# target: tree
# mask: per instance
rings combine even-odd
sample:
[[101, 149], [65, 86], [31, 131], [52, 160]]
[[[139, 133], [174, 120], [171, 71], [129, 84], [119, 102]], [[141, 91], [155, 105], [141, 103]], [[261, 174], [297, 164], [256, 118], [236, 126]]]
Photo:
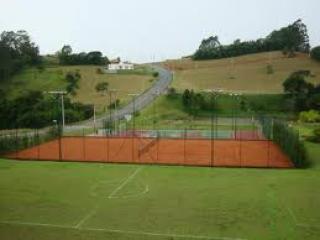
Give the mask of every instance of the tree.
[[87, 55], [87, 62], [91, 64], [97, 65], [101, 65], [104, 64], [105, 61], [101, 52], [99, 51], [92, 51], [94, 52], [89, 52]]
[[316, 46], [318, 47], [314, 47], [311, 51], [311, 55], [310, 53], [312, 59], [319, 61], [320, 61], [320, 46]]
[[97, 84], [96, 84], [95, 88], [98, 93], [103, 93], [101, 94], [105, 95], [107, 90], [108, 90], [109, 84], [108, 82], [101, 82]]
[[308, 34], [306, 25], [302, 22], [301, 18], [294, 22], [294, 23], [275, 31], [271, 32], [267, 37], [258, 39], [253, 41], [241, 41], [240, 39], [236, 39], [232, 44], [228, 45], [221, 45], [219, 41], [218, 36], [212, 36], [202, 41], [199, 47], [192, 57], [194, 60], [211, 59], [217, 59], [221, 58], [237, 56], [246, 54], [262, 52], [266, 51], [283, 50], [289, 57], [294, 55], [295, 51], [305, 52], [309, 52], [310, 47]]
[[84, 52], [77, 53], [73, 53], [70, 45], [64, 45], [60, 51], [58, 53], [59, 63], [62, 65], [88, 65], [86, 64], [95, 65], [102, 65], [108, 62], [108, 58], [107, 57], [103, 57], [102, 53], [99, 51], [93, 51], [88, 53]]
[[188, 90], [190, 89], [185, 89], [185, 90], [182, 96], [182, 102], [185, 107], [188, 108], [191, 106], [193, 91]]
[[298, 71], [293, 73], [285, 80], [283, 84], [284, 90], [285, 92], [290, 94], [290, 98], [292, 98], [294, 102], [294, 107], [296, 111], [300, 111], [308, 109], [311, 106], [310, 99], [311, 98], [315, 88], [313, 84], [309, 83], [305, 80], [305, 76], [309, 75], [308, 71], [302, 70], [303, 71]]
[[81, 77], [80, 73], [76, 71], [77, 72], [68, 72], [65, 77], [65, 78], [68, 83], [66, 89], [68, 94], [72, 94], [70, 95], [74, 96], [76, 95], [76, 89], [80, 88], [79, 87], [78, 83], [81, 78]]
[[301, 74], [292, 73], [283, 83], [284, 91], [287, 93], [294, 95], [304, 94], [308, 94], [311, 90], [313, 87], [314, 86], [310, 83], [306, 82], [303, 75]]
[[1, 33], [0, 38], [0, 80], [7, 78], [16, 73], [26, 66], [36, 66], [42, 63], [42, 59], [39, 54], [39, 48], [35, 44], [35, 43], [31, 41], [30, 37], [26, 31], [21, 30], [16, 32], [12, 31], [5, 31]]

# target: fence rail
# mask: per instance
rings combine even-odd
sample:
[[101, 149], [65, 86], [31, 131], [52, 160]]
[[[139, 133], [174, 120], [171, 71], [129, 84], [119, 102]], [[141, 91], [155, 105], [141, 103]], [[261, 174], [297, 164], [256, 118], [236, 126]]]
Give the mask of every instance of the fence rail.
[[212, 126], [210, 130], [188, 129], [159, 129], [153, 130], [121, 129], [106, 129], [74, 128], [75, 132], [66, 131], [63, 135], [60, 127], [49, 128], [45, 130], [13, 131], [0, 135], [0, 152], [1, 156], [9, 158], [45, 160], [74, 161], [119, 162], [130, 162], [167, 164], [190, 165], [218, 166], [275, 167], [305, 167], [304, 149], [298, 134], [291, 129], [289, 125], [281, 121], [262, 117], [258, 120], [251, 120], [254, 126], [250, 128], [241, 128], [236, 121], [231, 121], [232, 125], [228, 129]]

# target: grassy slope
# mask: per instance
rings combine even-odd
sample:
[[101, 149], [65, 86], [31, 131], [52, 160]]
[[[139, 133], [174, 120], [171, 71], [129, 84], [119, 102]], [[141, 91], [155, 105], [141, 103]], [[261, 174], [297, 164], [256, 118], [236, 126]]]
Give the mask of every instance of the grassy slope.
[[[33, 239], [51, 240], [56, 239], [114, 239], [118, 240], [131, 239], [153, 240], [164, 239], [179, 239], [174, 237], [138, 235], [130, 233], [85, 230], [88, 228], [101, 228], [105, 229], [166, 234], [199, 235], [203, 236], [269, 240], [276, 239], [318, 239], [320, 232], [319, 226], [320, 214], [318, 207], [320, 192], [316, 190], [320, 182], [319, 148], [312, 144], [308, 144], [308, 151], [314, 168], [303, 170], [227, 169], [219, 168], [213, 169], [207, 168], [146, 166], [133, 178], [118, 191], [115, 199], [108, 199], [109, 194], [139, 167], [131, 165], [97, 164], [20, 162], [0, 160], [1, 179], [0, 184], [0, 221], [14, 221], [63, 225], [68, 228], [58, 228], [46, 226], [32, 226], [0, 223], [0, 235], [2, 240]], [[82, 225], [83, 230], [72, 228], [91, 212], [92, 214]], [[145, 188], [148, 184], [149, 190], [148, 194], [139, 195]]]
[[[308, 56], [303, 54], [299, 54], [294, 58], [284, 58], [280, 52], [273, 52], [271, 53], [264, 53], [241, 56], [234, 58], [234, 64], [230, 58], [218, 60], [198, 61], [193, 61], [189, 59], [177, 60], [172, 60], [162, 63], [175, 71], [174, 80], [172, 86], [180, 90], [188, 89], [203, 89], [222, 88], [226, 90], [236, 91], [250, 93], [282, 93], [282, 83], [292, 71], [303, 70], [310, 70], [315, 76], [307, 79], [314, 83], [320, 83], [320, 63], [310, 60]], [[274, 74], [267, 74], [267, 65], [270, 60], [274, 70]]]
[[48, 67], [43, 73], [35, 69], [28, 69], [10, 79], [1, 85], [0, 88], [6, 91], [10, 97], [14, 97], [18, 96], [24, 92], [31, 90], [38, 90], [42, 91], [55, 90], [61, 90], [65, 89], [66, 85], [64, 78], [65, 74], [69, 71], [79, 70], [82, 77], [79, 84], [79, 90], [77, 90], [77, 95], [72, 99], [85, 103], [96, 104], [98, 110], [102, 111], [109, 100], [108, 96], [103, 96], [95, 91], [96, 84], [103, 81], [108, 81], [110, 89], [117, 89], [118, 91], [117, 98], [120, 98], [122, 104], [129, 100], [128, 93], [142, 92], [152, 84], [151, 80], [154, 79], [150, 70], [141, 67], [132, 73], [127, 72], [116, 74], [97, 74], [96, 72], [97, 66], [59, 66], [57, 67]]
[[[183, 129], [187, 127], [195, 129], [210, 129], [211, 125], [211, 111], [200, 111], [198, 116], [194, 118], [185, 110], [182, 103], [181, 94], [177, 94], [177, 96], [175, 97], [160, 96], [155, 102], [144, 109], [136, 119], [136, 128], [153, 128], [153, 119], [156, 119], [156, 127], [159, 129]], [[250, 118], [255, 115], [250, 107], [251, 106], [258, 106], [264, 113], [279, 116], [290, 116], [289, 112], [284, 110], [283, 99], [282, 95], [267, 94], [263, 95], [255, 95], [252, 94], [243, 96], [248, 103], [249, 107], [244, 111], [240, 111], [240, 106], [238, 101], [231, 97], [226, 95], [220, 95], [217, 99], [214, 113], [219, 115], [219, 117], [232, 117], [233, 112], [236, 116]], [[222, 128], [223, 122], [217, 122]], [[246, 126], [240, 126], [239, 121], [238, 123], [240, 128], [246, 128]], [[252, 126], [247, 126], [250, 130]]]

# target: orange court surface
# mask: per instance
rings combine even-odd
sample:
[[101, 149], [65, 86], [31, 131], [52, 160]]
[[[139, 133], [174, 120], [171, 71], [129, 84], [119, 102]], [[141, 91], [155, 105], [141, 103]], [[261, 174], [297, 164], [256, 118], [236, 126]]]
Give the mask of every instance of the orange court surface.
[[184, 139], [128, 137], [63, 137], [63, 138], [38, 145], [27, 149], [14, 152], [6, 155], [9, 158], [24, 160], [44, 160], [63, 161], [121, 163], [161, 164], [168, 165], [203, 166], [236, 167], [291, 168], [294, 166], [289, 158], [284, 154], [278, 146], [271, 141], [265, 140], [221, 140], [199, 139]]

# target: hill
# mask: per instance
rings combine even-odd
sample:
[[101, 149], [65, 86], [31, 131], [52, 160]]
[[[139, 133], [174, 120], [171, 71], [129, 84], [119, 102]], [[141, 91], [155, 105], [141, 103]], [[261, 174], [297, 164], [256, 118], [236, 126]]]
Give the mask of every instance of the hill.
[[136, 93], [142, 92], [149, 87], [155, 79], [151, 69], [145, 66], [137, 66], [135, 70], [130, 72], [126, 71], [120, 72], [116, 74], [105, 74], [97, 73], [98, 66], [91, 66], [54, 66], [45, 68], [45, 70], [40, 71], [36, 68], [28, 68], [17, 74], [5, 81], [0, 82], [0, 89], [4, 91], [9, 98], [14, 98], [19, 96], [25, 92], [32, 90], [46, 91], [55, 90], [64, 90], [67, 84], [65, 77], [66, 72], [77, 71], [81, 74], [81, 78], [79, 82], [79, 88], [76, 96], [72, 97], [72, 101], [77, 101], [88, 104], [95, 104], [99, 112], [105, 111], [104, 110], [109, 101], [109, 97], [96, 92], [95, 87], [97, 83], [105, 81], [109, 83], [109, 89], [117, 89], [117, 98], [120, 99], [120, 104], [124, 104], [130, 100], [128, 93]]
[[[307, 80], [318, 85], [320, 82], [320, 63], [311, 60], [307, 54], [297, 53], [295, 57], [291, 58], [285, 57], [282, 53], [277, 51], [277, 52], [262, 53], [246, 55], [232, 58], [228, 58], [216, 60], [210, 60], [194, 61], [190, 59], [172, 60], [168, 60], [162, 64], [174, 71], [174, 78], [172, 86], [180, 92], [187, 88], [197, 90], [219, 88], [232, 91], [246, 93], [283, 93], [282, 83], [292, 72], [300, 70], [311, 70], [312, 76]], [[268, 67], [269, 64], [272, 68]]]

